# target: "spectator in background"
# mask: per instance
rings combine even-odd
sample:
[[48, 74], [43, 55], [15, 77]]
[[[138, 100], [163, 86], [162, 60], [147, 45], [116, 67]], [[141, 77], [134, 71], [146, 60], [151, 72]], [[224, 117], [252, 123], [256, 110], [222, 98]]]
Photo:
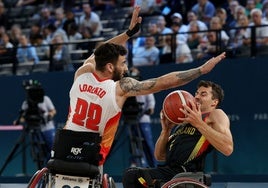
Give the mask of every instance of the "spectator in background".
[[188, 45], [185, 41], [177, 40], [176, 47], [176, 64], [189, 63], [191, 63], [193, 61], [193, 57], [192, 56], [191, 51]]
[[[70, 25], [69, 23], [67, 34], [70, 44], [68, 44], [69, 52], [70, 52], [70, 56], [71, 60], [78, 60], [83, 59], [83, 53], [71, 53], [78, 49], [79, 44], [78, 43], [79, 40], [80, 42], [83, 37], [82, 35], [78, 30], [78, 25], [75, 23], [71, 23]], [[73, 63], [74, 68], [77, 69], [80, 65], [80, 63]], [[87, 48], [86, 50], [88, 50]]]
[[148, 25], [148, 26], [147, 30], [149, 35], [151, 35], [155, 37], [155, 45], [158, 46], [156, 47], [161, 46], [160, 43], [161, 37], [163, 36], [159, 36], [160, 33], [157, 22], [155, 21], [150, 21]]
[[172, 63], [176, 62], [175, 61], [174, 53], [172, 52], [176, 51], [176, 37], [173, 37], [173, 35], [166, 35], [165, 38], [164, 44], [160, 54], [160, 64]]
[[180, 35], [180, 39], [186, 42], [187, 41], [187, 37], [188, 27], [184, 24], [183, 23], [182, 17], [180, 13], [175, 13], [171, 15], [172, 23], [171, 28], [173, 31], [173, 33], [182, 33], [178, 35]]
[[215, 16], [219, 17], [221, 22], [222, 27], [223, 31], [224, 29], [226, 33], [229, 33], [229, 28], [230, 30], [229, 23], [227, 23], [227, 13], [225, 9], [221, 8], [217, 8], [216, 11]]
[[66, 18], [63, 24], [63, 30], [67, 33], [69, 25], [73, 23], [78, 24], [78, 21], [75, 16], [74, 12], [69, 10], [70, 11], [66, 11]]
[[102, 28], [103, 28], [99, 15], [92, 11], [90, 4], [86, 3], [88, 4], [83, 4], [83, 14], [80, 16], [79, 21], [79, 29], [80, 33], [82, 31], [84, 27], [86, 27], [90, 28], [93, 34], [93, 37], [99, 37], [101, 34]]
[[236, 49], [237, 48], [242, 47], [244, 44], [244, 39], [246, 35], [247, 28], [249, 25], [249, 21], [248, 16], [244, 15], [246, 14], [241, 14], [238, 18], [236, 26], [236, 29], [234, 29], [230, 30], [230, 46]]
[[227, 13], [227, 24], [228, 22], [230, 27], [235, 27], [236, 22], [235, 19], [235, 15], [236, 7], [240, 5], [239, 1], [237, 0], [229, 0], [227, 4], [227, 9], [226, 7]]
[[165, 40], [163, 35], [170, 34], [174, 33], [173, 32], [171, 28], [166, 26], [168, 25], [167, 24], [164, 16], [160, 15], [159, 17], [158, 15], [157, 23], [158, 31], [159, 35], [162, 35], [158, 37], [158, 40], [159, 46], [157, 47], [162, 48], [164, 44], [164, 42]]
[[4, 3], [0, 1], [0, 26], [2, 26], [6, 28], [6, 29], [10, 29], [7, 27], [9, 27], [8, 22], [8, 15], [7, 15]]
[[76, 23], [72, 23], [68, 25], [67, 33], [68, 39], [69, 42], [73, 44], [69, 44], [68, 47], [69, 45], [69, 51], [76, 50], [77, 48], [77, 44], [74, 43], [78, 41], [79, 41], [83, 38], [82, 34], [77, 30], [79, 29], [77, 24]]
[[21, 35], [19, 38], [19, 43], [16, 54], [17, 59], [18, 63], [32, 63], [37, 64], [39, 62], [39, 58], [38, 58], [35, 46], [34, 46], [30, 44], [26, 35]]
[[62, 36], [64, 42], [67, 43], [68, 41], [67, 33], [62, 29], [60, 28], [55, 28], [57, 27], [53, 24], [50, 24], [43, 29], [44, 39], [45, 39], [47, 43], [51, 43], [51, 41], [54, 37], [54, 36], [59, 34], [60, 35]]
[[72, 70], [72, 66], [70, 64], [70, 54], [68, 48], [69, 47], [64, 44], [63, 45], [64, 41], [62, 35], [58, 34], [54, 36], [51, 42], [52, 46], [53, 44], [52, 56], [51, 71], [61, 71]]
[[11, 26], [10, 33], [10, 41], [14, 46], [15, 48], [19, 43], [19, 37], [23, 34], [21, 28], [22, 27], [18, 24], [14, 24]]
[[158, 22], [152, 21], [151, 20], [148, 24], [148, 26], [147, 30], [150, 35], [158, 35], [160, 31], [159, 31], [157, 23]]
[[255, 8], [261, 9], [262, 10], [264, 2], [263, 0], [255, 0]]
[[43, 7], [41, 11], [40, 17], [39, 19], [40, 25], [42, 29], [48, 26], [48, 25], [52, 25], [50, 24], [54, 25], [55, 22], [55, 18], [52, 14], [50, 9], [46, 7]]
[[145, 40], [145, 45], [137, 48], [137, 49], [133, 55], [132, 61], [134, 66], [138, 67], [139, 66], [143, 66], [158, 65], [159, 63], [159, 50], [155, 45], [155, 38], [152, 36], [148, 36]]
[[[153, 36], [154, 36], [155, 40], [155, 45], [158, 47], [162, 47], [160, 46], [164, 44], [160, 44], [161, 40], [162, 40], [163, 36], [159, 36], [159, 30], [157, 24], [158, 23], [154, 21], [150, 21], [147, 26], [147, 29], [145, 33], [148, 35]], [[139, 37], [137, 37], [133, 38], [133, 53], [135, 52], [137, 48], [145, 45], [145, 38], [147, 37], [142, 36], [138, 36], [140, 33], [140, 32], [135, 35]]]
[[208, 30], [208, 27], [203, 21], [199, 20], [198, 19], [195, 12], [194, 12], [190, 10], [190, 12], [189, 10], [187, 14], [188, 28], [189, 31], [189, 25], [191, 22], [192, 21], [196, 21], [200, 30], [200, 31], [204, 31]]
[[93, 36], [92, 30], [88, 27], [83, 27], [81, 32], [82, 36], [82, 39], [91, 39]]
[[247, 17], [246, 12], [245, 7], [244, 7], [241, 5], [237, 5], [234, 11], [233, 19], [232, 22], [229, 23], [229, 27], [232, 28], [236, 27], [238, 23], [237, 23], [240, 16], [241, 15], [246, 15]]
[[213, 17], [212, 17], [209, 25], [209, 29], [212, 30], [217, 30], [219, 32], [220, 36], [220, 38], [219, 38], [224, 45], [227, 45], [229, 41], [229, 37], [225, 30], [222, 30], [222, 23], [220, 18], [216, 16], [215, 16]]
[[[91, 29], [87, 27], [84, 27], [81, 32], [83, 43], [79, 43], [77, 48], [80, 49], [88, 50], [92, 50], [94, 49], [89, 49], [89, 44], [91, 43], [87, 42], [87, 40], [92, 38], [93, 36]], [[87, 55], [82, 57], [84, 57], [85, 60], [88, 56], [89, 55]]]
[[197, 20], [195, 21], [191, 21], [189, 24], [189, 32], [192, 32], [190, 33], [189, 33], [187, 39], [187, 43], [189, 47], [191, 50], [196, 49], [197, 49], [197, 48], [202, 40], [204, 33], [201, 33], [199, 32], [200, 30]]
[[41, 25], [40, 27], [39, 23], [33, 23], [30, 28], [30, 30], [28, 36], [29, 39], [31, 44], [35, 44], [37, 42], [33, 41], [37, 38], [35, 37], [39, 35], [42, 33]]
[[9, 37], [7, 33], [1, 33], [0, 48], [0, 63], [2, 64], [9, 63], [13, 63], [14, 61], [13, 57], [14, 55], [14, 50], [13, 46], [14, 47], [12, 43], [10, 42]]
[[10, 42], [9, 35], [6, 33], [1, 33], [1, 40], [0, 41], [1, 47], [8, 49], [9, 48], [13, 48], [14, 47], [12, 43]]
[[263, 3], [262, 10], [263, 20], [268, 21], [268, 0], [264, 0]]
[[[87, 40], [92, 38], [92, 32], [90, 28], [86, 27], [84, 27], [81, 32], [83, 42], [82, 42], [78, 44], [77, 49], [84, 50], [88, 50], [88, 53], [83, 53], [79, 55], [81, 55], [81, 59], [87, 59], [89, 56], [93, 51], [95, 47], [95, 44], [87, 41]], [[82, 63], [76, 63], [75, 67], [79, 67], [84, 63], [80, 62]]]
[[198, 47], [200, 50], [200, 51], [197, 55], [197, 59], [207, 60], [208, 59], [220, 53], [220, 49], [221, 50], [223, 51], [226, 47], [226, 45], [224, 43], [220, 42], [219, 41], [217, 37], [217, 33], [213, 31], [211, 31], [207, 33], [207, 42], [204, 43], [204, 42], [199, 45]]
[[255, 0], [247, 0], [245, 8], [246, 14], [249, 18], [251, 21], [251, 9], [252, 11], [255, 7], [256, 8]]
[[[179, 29], [181, 26], [181, 24], [177, 22], [173, 22], [171, 27], [174, 35], [172, 36], [175, 38], [172, 38], [173, 43], [170, 44], [175, 44], [175, 47], [171, 46], [172, 51], [176, 51], [175, 56], [175, 62], [178, 63], [183, 63], [192, 62], [193, 60], [191, 55], [191, 51], [187, 43], [187, 35], [179, 33]], [[188, 28], [187, 29], [188, 31]]]
[[211, 19], [215, 14], [215, 7], [213, 3], [212, 3], [208, 0], [197, 0], [197, 3], [193, 6], [191, 10], [197, 15], [198, 19], [199, 20], [203, 21], [207, 25], [209, 25]]
[[[256, 43], [257, 47], [263, 46], [267, 46], [268, 44], [268, 26], [261, 27], [257, 27], [257, 26], [268, 25], [268, 22], [262, 19], [262, 12], [260, 9], [256, 8], [254, 8], [251, 12], [250, 14], [252, 19], [252, 22], [248, 25], [251, 26], [256, 26]], [[244, 44], [249, 46], [251, 43], [252, 38], [251, 37], [251, 28], [248, 28], [245, 34]]]
[[167, 24], [164, 16], [160, 15], [160, 17], [159, 15], [157, 21], [157, 25], [159, 33], [160, 34], [169, 34], [173, 33], [171, 29], [172, 28], [167, 27]]
[[56, 7], [55, 14], [55, 21], [54, 23], [57, 29], [63, 29], [64, 24], [66, 20], [65, 13], [64, 14], [64, 9], [61, 7], [57, 8]]
[[33, 43], [31, 44], [35, 45], [37, 54], [40, 60], [49, 60], [50, 52], [50, 48], [48, 43], [43, 39], [43, 35], [41, 34], [37, 34], [33, 40]]

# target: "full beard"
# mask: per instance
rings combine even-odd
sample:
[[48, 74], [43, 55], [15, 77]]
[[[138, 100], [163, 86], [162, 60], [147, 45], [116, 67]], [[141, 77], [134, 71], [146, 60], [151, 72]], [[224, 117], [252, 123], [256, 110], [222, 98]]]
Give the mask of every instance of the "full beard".
[[113, 73], [112, 80], [117, 81], [121, 79], [123, 77], [121, 73], [115, 69]]

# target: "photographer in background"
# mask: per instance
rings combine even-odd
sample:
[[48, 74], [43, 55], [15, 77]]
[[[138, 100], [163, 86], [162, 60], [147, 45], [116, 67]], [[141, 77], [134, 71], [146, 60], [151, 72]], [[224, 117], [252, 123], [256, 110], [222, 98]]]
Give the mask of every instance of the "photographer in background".
[[[144, 140], [143, 144], [144, 160], [142, 160], [142, 164], [140, 164], [144, 167], [154, 167], [158, 164], [157, 163], [154, 157], [154, 144], [152, 132], [151, 127], [151, 118], [150, 116], [154, 113], [155, 103], [155, 98], [153, 94], [147, 94], [149, 95], [144, 95], [136, 96], [136, 101], [140, 104], [141, 104], [142, 111], [140, 116], [138, 120], [139, 122], [139, 127]], [[141, 77], [140, 72], [137, 68], [133, 67], [131, 68], [130, 69], [130, 76], [137, 79], [137, 80], [141, 80]], [[131, 166], [136, 166], [135, 162], [131, 164], [133, 165]]]
[[[52, 148], [53, 143], [56, 129], [55, 126], [53, 119], [56, 114], [56, 110], [54, 105], [49, 97], [45, 95], [40, 83], [36, 80], [35, 80], [24, 81], [23, 86], [25, 87], [27, 95], [27, 99], [23, 101], [21, 108], [21, 114], [18, 120], [14, 121], [14, 124], [25, 123], [25, 127], [29, 129], [36, 127], [36, 126], [40, 126], [41, 133], [46, 145], [49, 152]], [[48, 160], [50, 156], [50, 152], [46, 153], [48, 154], [47, 158]]]

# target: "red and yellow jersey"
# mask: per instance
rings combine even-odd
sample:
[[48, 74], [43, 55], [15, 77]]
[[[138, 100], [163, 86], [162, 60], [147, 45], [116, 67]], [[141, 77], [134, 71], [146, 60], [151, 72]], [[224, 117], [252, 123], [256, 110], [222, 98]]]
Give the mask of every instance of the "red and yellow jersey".
[[101, 145], [101, 149], [100, 153], [102, 154], [103, 158], [99, 165], [101, 165], [104, 163], [113, 143], [115, 134], [116, 133], [121, 115], [121, 111], [120, 107], [116, 104], [116, 84], [112, 79], [101, 80], [93, 73], [85, 73], [76, 78], [74, 82], [70, 91], [70, 106], [68, 118], [65, 128], [70, 130], [77, 131], [82, 131], [95, 132], [99, 133], [102, 138]]

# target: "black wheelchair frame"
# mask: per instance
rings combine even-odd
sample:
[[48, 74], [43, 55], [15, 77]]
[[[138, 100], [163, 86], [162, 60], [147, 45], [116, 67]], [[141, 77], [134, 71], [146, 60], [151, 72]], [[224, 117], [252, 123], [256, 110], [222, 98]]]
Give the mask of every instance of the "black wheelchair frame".
[[101, 138], [98, 133], [84, 132], [78, 132], [62, 129], [57, 131], [52, 151], [52, 155], [45, 168], [37, 171], [32, 177], [28, 184], [28, 188], [54, 188], [57, 182], [66, 183], [63, 187], [68, 188], [80, 187], [73, 184], [73, 182], [77, 182], [77, 184], [82, 184], [83, 187], [94, 188], [115, 188], [115, 184], [112, 178], [107, 175], [109, 174], [103, 174], [98, 165], [101, 158], [99, 154]]

